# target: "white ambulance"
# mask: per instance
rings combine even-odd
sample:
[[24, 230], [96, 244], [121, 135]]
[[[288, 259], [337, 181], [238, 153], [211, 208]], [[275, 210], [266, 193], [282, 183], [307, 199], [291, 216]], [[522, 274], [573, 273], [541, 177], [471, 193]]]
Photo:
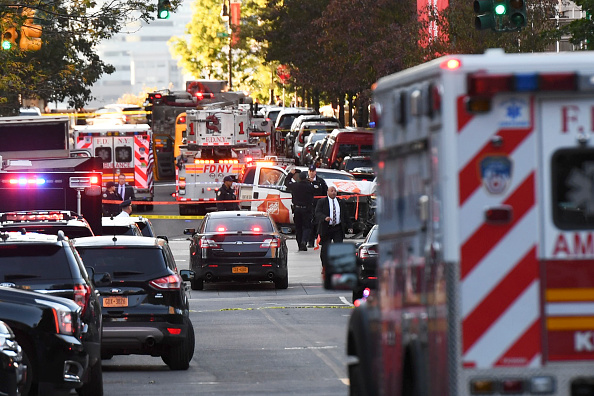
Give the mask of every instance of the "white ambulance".
[[[135, 201], [141, 201], [152, 202], [154, 197], [152, 145], [152, 132], [149, 125], [145, 124], [124, 124], [126, 125], [74, 126], [74, 148], [80, 150], [88, 150], [92, 156], [101, 158], [103, 165], [103, 183], [110, 181], [117, 182], [120, 174], [125, 175], [127, 184], [134, 187], [135, 195]], [[151, 210], [153, 205], [142, 204], [137, 208]]]
[[[373, 92], [378, 125], [375, 144], [377, 148], [379, 249], [377, 293], [354, 311], [349, 327], [348, 352], [356, 358], [349, 369], [353, 394], [434, 396], [495, 395], [547, 395], [568, 396], [594, 393], [594, 53], [587, 51], [529, 54], [505, 54], [499, 50], [489, 50], [483, 55], [449, 55], [381, 79]], [[329, 268], [327, 280], [337, 279]]]

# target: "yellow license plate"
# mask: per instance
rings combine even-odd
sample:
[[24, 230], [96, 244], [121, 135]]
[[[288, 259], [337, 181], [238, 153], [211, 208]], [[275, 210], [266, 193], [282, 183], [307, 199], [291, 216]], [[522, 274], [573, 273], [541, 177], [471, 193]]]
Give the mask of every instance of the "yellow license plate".
[[107, 297], [103, 298], [103, 306], [106, 307], [127, 307], [128, 305], [128, 299], [127, 297], [123, 297], [117, 296], [119, 297]]
[[234, 273], [243, 274], [248, 273], [248, 267], [242, 266], [237, 266], [232, 268], [232, 273]]

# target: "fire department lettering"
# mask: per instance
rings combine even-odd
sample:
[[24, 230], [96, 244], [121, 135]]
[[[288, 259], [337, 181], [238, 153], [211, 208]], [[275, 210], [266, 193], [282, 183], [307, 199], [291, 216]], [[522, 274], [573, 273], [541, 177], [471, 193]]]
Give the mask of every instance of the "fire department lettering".
[[205, 143], [225, 143], [228, 139], [228, 138], [220, 136], [218, 137], [211, 136], [207, 136], [206, 138], [205, 136]]
[[576, 331], [574, 334], [574, 350], [577, 352], [590, 352], [594, 351], [593, 335], [592, 331]]
[[594, 133], [594, 107], [581, 106], [578, 104], [571, 104], [567, 105], [561, 106], [561, 122], [560, 129], [563, 134], [572, 132], [581, 133], [587, 132]]
[[552, 255], [556, 258], [565, 257], [577, 257], [594, 256], [594, 234], [589, 232], [583, 233], [574, 232], [573, 235], [566, 233], [560, 233], [557, 237], [554, 246]]
[[233, 164], [206, 164], [203, 169], [203, 173], [226, 173], [224, 174], [232, 173], [233, 168]]

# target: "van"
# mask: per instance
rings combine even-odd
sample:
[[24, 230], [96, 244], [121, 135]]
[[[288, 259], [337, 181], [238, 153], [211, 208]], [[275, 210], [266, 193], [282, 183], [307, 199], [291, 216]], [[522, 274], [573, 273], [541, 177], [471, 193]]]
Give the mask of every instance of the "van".
[[319, 161], [320, 167], [327, 168], [333, 168], [338, 169], [340, 164], [337, 158], [343, 159], [347, 156], [368, 156], [372, 154], [373, 150], [373, 145], [374, 133], [369, 129], [341, 128], [343, 129], [335, 129], [328, 137], [323, 149], [319, 155]]

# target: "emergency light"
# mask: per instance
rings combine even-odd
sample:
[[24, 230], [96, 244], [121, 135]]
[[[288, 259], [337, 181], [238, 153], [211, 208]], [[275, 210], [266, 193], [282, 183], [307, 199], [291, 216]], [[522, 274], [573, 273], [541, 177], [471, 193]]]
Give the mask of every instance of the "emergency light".
[[37, 177], [27, 178], [23, 177], [18, 178], [10, 179], [9, 180], [9, 184], [13, 185], [26, 186], [38, 185], [42, 185], [46, 183], [46, 180], [42, 178]]

